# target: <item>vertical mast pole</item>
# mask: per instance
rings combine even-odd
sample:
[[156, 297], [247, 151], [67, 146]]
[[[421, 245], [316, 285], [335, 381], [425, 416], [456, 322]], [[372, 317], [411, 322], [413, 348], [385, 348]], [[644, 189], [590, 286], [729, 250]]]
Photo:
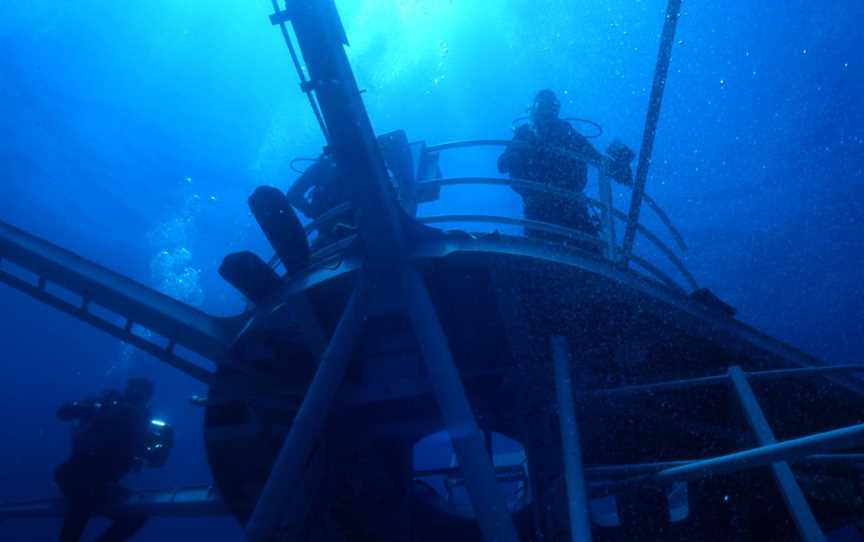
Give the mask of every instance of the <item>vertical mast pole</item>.
[[580, 440], [575, 413], [575, 403], [573, 395], [570, 368], [570, 351], [566, 336], [554, 336], [551, 340], [554, 368], [556, 393], [559, 410], [559, 421], [561, 434], [570, 527], [570, 542], [591, 542], [592, 536], [583, 466]]

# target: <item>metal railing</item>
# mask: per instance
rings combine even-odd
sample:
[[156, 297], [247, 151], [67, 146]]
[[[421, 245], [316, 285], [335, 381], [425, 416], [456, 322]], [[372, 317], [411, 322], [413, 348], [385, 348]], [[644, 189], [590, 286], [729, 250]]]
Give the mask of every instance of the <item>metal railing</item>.
[[[480, 139], [476, 140], [464, 140], [448, 142], [427, 147], [425, 152], [432, 153], [456, 149], [484, 147], [506, 147], [514, 142], [510, 140], [494, 139]], [[641, 196], [645, 203], [666, 228], [681, 251], [687, 251], [688, 248], [682, 235], [672, 222], [668, 215], [656, 201], [656, 200], [646, 193]], [[569, 151], [562, 149], [546, 149], [557, 154], [563, 158], [574, 158], [578, 160], [583, 160], [583, 158]], [[592, 165], [599, 166], [599, 164], [593, 164]], [[629, 185], [623, 185], [631, 188]]]
[[[657, 234], [641, 224], [636, 225], [636, 232], [665, 258], [683, 279], [685, 288], [662, 270], [660, 266], [639, 255], [632, 254], [626, 259], [621, 257], [622, 247], [618, 242], [616, 234], [617, 226], [628, 222], [628, 215], [614, 207], [610, 178], [603, 174], [603, 164], [587, 162], [598, 170], [598, 185], [599, 197], [593, 198], [581, 193], [526, 179], [494, 177], [452, 177], [428, 179], [419, 179], [415, 192], [417, 201], [403, 202], [406, 207], [416, 208], [417, 204], [436, 200], [441, 186], [499, 186], [548, 195], [555, 198], [585, 204], [599, 215], [601, 227], [600, 234], [595, 236], [583, 231], [553, 223], [509, 216], [482, 214], [448, 214], [418, 217], [418, 221], [425, 224], [462, 223], [514, 226], [554, 235], [561, 238], [564, 245], [573, 250], [585, 252], [585, 245], [594, 246], [610, 262], [616, 264], [633, 264], [639, 271], [670, 288], [683, 292], [698, 289], [698, 283], [674, 248], [663, 241]], [[451, 142], [427, 147], [424, 152], [433, 154], [455, 149], [468, 149], [482, 147], [503, 147], [513, 143], [509, 140], [484, 139]], [[304, 229], [309, 236], [330, 226], [352, 210], [351, 202], [345, 202], [305, 225]], [[646, 194], [644, 198], [680, 251], [688, 250], [683, 237], [662, 208]], [[333, 256], [347, 246], [345, 238], [317, 249], [313, 256], [314, 260], [319, 261]], [[553, 148], [552, 152], [566, 158], [582, 159], [570, 151]], [[280, 263], [275, 255], [269, 263], [275, 269]]]
[[770, 379], [810, 377], [815, 375], [864, 371], [864, 365], [853, 365], [784, 369], [746, 372], [737, 366], [729, 367], [726, 373], [712, 376], [600, 390], [576, 390], [576, 402], [595, 401], [599, 399], [646, 393], [660, 393], [683, 389], [714, 385], [728, 385], [732, 399], [744, 417], [748, 428], [756, 438], [756, 447], [717, 456], [684, 461], [670, 461], [627, 465], [579, 466], [594, 483], [589, 493], [594, 496], [612, 495], [642, 484], [665, 484], [727, 474], [762, 467], [769, 467], [802, 541], [819, 542], [826, 539], [789, 465], [801, 462], [857, 464], [864, 463], [864, 455], [857, 453], [831, 453], [839, 450], [858, 449], [864, 445], [864, 424], [858, 424], [781, 441], [777, 440], [751, 385], [753, 381]]
[[[472, 222], [511, 225], [517, 225], [595, 244], [605, 249], [606, 257], [611, 261], [617, 261], [616, 255], [620, 247], [616, 243], [614, 220], [627, 224], [627, 215], [614, 208], [610, 200], [604, 201], [588, 197], [583, 194], [528, 180], [484, 177], [460, 177], [436, 179], [420, 182], [420, 194], [432, 188], [461, 185], [480, 185], [503, 186], [530, 190], [577, 202], [583, 201], [601, 213], [602, 237], [595, 237], [577, 230], [549, 223], [532, 220], [490, 215], [444, 215], [421, 217], [417, 220], [426, 223], [459, 222]], [[698, 283], [675, 251], [644, 225], [638, 224], [637, 232], [662, 253], [681, 275], [692, 290], [698, 288]], [[666, 284], [676, 283], [655, 266], [635, 255], [634, 262]], [[670, 231], [676, 231], [670, 222]]]
[[[607, 260], [616, 264], [626, 264], [630, 262], [653, 278], [674, 289], [684, 290], [657, 265], [638, 255], [622, 256], [622, 246], [617, 243], [616, 225], [620, 223], [627, 224], [629, 216], [614, 207], [613, 194], [609, 177], [604, 174], [604, 163], [587, 160], [567, 149], [550, 149], [563, 158], [582, 160], [598, 171], [598, 198], [591, 198], [584, 194], [529, 180], [492, 177], [462, 177], [431, 179], [421, 179], [418, 188], [418, 199], [429, 201], [429, 194], [435, 194], [442, 186], [471, 185], [505, 186], [516, 189], [528, 190], [575, 202], [583, 202], [599, 213], [601, 226], [600, 236], [596, 237], [563, 226], [530, 220], [508, 217], [481, 215], [446, 215], [419, 218], [423, 222], [484, 222], [490, 224], [520, 225], [526, 228], [557, 234], [566, 239], [587, 240], [601, 247]], [[687, 288], [694, 290], [698, 288], [698, 284], [678, 254], [655, 233], [642, 224], [636, 224], [636, 231], [670, 263], [685, 281]], [[469, 149], [481, 147], [505, 147], [514, 143], [510, 140], [490, 139], [456, 141], [427, 147], [425, 152], [434, 153], [457, 149]], [[681, 251], [686, 251], [687, 247], [680, 232], [659, 205], [646, 194], [643, 198]]]

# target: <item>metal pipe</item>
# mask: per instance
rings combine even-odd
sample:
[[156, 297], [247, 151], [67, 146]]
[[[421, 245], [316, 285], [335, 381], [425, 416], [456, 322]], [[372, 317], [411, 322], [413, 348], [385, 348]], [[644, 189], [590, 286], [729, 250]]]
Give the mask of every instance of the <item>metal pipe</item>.
[[864, 463], [864, 454], [860, 453], [840, 453], [836, 454], [817, 454], [807, 457], [805, 461], [815, 463], [836, 463], [859, 464]]
[[664, 469], [655, 473], [604, 484], [591, 485], [590, 492], [594, 496], [615, 494], [642, 485], [664, 485], [680, 481], [689, 481], [710, 476], [715, 476], [764, 466], [781, 461], [793, 463], [807, 460], [818, 453], [851, 448], [864, 445], [864, 424], [856, 425], [777, 443], [708, 459], [694, 461]]
[[586, 477], [597, 480], [598, 479], [620, 478], [638, 475], [652, 474], [662, 470], [688, 464], [696, 460], [683, 460], [681, 461], [667, 461], [651, 463], [611, 465], [604, 466], [586, 467], [584, 470]]
[[[580, 396], [587, 399], [593, 399], [599, 397], [608, 397], [645, 392], [655, 392], [670, 391], [703, 385], [716, 385], [724, 383], [728, 380], [728, 374], [716, 375], [656, 383], [633, 385], [614, 388], [587, 391]], [[769, 370], [744, 373], [749, 378], [755, 380], [766, 380], [771, 378], [790, 377], [796, 377], [850, 371], [855, 372], [864, 370], [864, 364], [845, 365]]]
[[646, 260], [635, 255], [631, 255], [631, 261], [649, 273], [662, 284], [679, 294], [679, 295], [687, 296], [687, 291], [657, 267]]
[[[426, 148], [426, 152], [432, 153], [455, 149], [489, 146], [498, 147], [504, 147], [515, 144], [521, 145], [526, 143], [510, 140], [486, 139], [474, 140], [456, 141], [430, 146]], [[643, 188], [643, 198], [645, 203], [654, 211], [658, 218], [667, 228], [680, 249], [683, 251], [689, 250], [683, 238], [683, 236], [673, 223], [668, 215], [657, 202], [646, 193]], [[575, 156], [571, 152], [564, 149], [556, 148], [552, 148], [552, 152], [559, 154], [563, 157], [581, 159]], [[597, 169], [602, 173], [602, 168]], [[435, 182], [433, 179], [428, 182]]]
[[[539, 182], [513, 178], [509, 179], [505, 178], [465, 177], [463, 178], [448, 178], [425, 181], [419, 184], [420, 190], [424, 187], [482, 184], [486, 185], [528, 189], [573, 201], [582, 201], [606, 213], [611, 209], [612, 216], [626, 223], [628, 218], [625, 214], [605, 202], [588, 197], [581, 193], [550, 186]], [[671, 248], [661, 241], [658, 236], [640, 224], [636, 224], [637, 230], [662, 253], [666, 256], [688, 283], [691, 289], [698, 289], [698, 283], [684, 263], [674, 252]], [[680, 235], [669, 222], [668, 226], [674, 237], [680, 237]], [[514, 220], [507, 217], [500, 218], [495, 220]], [[611, 201], [611, 192], [608, 197]], [[631, 254], [630, 259], [634, 259]]]
[[362, 328], [366, 309], [367, 285], [365, 277], [361, 275], [359, 282], [346, 307], [321, 361], [272, 469], [246, 530], [248, 540], [261, 542], [273, 540], [275, 533], [281, 529], [286, 517], [290, 516], [288, 510], [301, 484], [303, 470], [316, 441], [322, 432], [329, 410], [344, 376]]
[[681, 9], [682, 0], [669, 0], [660, 44], [646, 120], [631, 200], [627, 225], [622, 246], [622, 263], [627, 263], [633, 248], [639, 216], [654, 144], [661, 107], [667, 79], [675, 33]]
[[815, 367], [810, 367], [790, 369], [770, 370], [747, 373], [748, 378], [759, 380], [780, 377], [795, 377], [808, 376], [818, 374], [840, 372], [850, 371], [855, 372], [860, 371], [864, 371], [864, 365], [860, 364], [850, 364], [846, 365], [842, 365]]
[[554, 365], [556, 394], [558, 402], [558, 413], [562, 442], [565, 476], [567, 491], [571, 538], [571, 542], [590, 542], [592, 534], [588, 508], [580, 442], [572, 389], [573, 388], [569, 364], [570, 354], [566, 336], [552, 336], [551, 341]]
[[425, 224], [457, 222], [492, 223], [520, 226], [556, 234], [565, 237], [574, 239], [605, 248], [605, 241], [575, 229], [544, 222], [526, 219], [512, 218], [504, 216], [484, 215], [466, 215], [450, 215], [428, 216], [417, 218], [418, 222]]
[[654, 212], [660, 220], [667, 228], [681, 251], [685, 252], [688, 251], [688, 247], [681, 233], [673, 223], [668, 215], [653, 198], [643, 191], [643, 200]]
[[493, 464], [486, 448], [484, 436], [478, 426], [467, 398], [461, 378], [450, 351], [447, 339], [421, 275], [418, 271], [406, 265], [400, 272], [406, 307], [426, 368], [427, 374], [464, 476], [475, 514], [484, 538], [489, 542], [514, 542], [519, 539], [503, 495], [499, 488]]
[[595, 399], [599, 397], [616, 397], [622, 395], [628, 395], [646, 392], [653, 393], [666, 391], [670, 391], [703, 385], [715, 385], [725, 383], [728, 379], [728, 375], [713, 375], [711, 376], [656, 383], [632, 385], [606, 389], [593, 390], [587, 390], [580, 396], [584, 399]]
[[[783, 461], [771, 464], [771, 468], [780, 492], [802, 538], [806, 542], [824, 542], [825, 537], [810, 507], [787, 462]], [[738, 400], [749, 426], [756, 436], [759, 444], [764, 446], [775, 444], [776, 439], [742, 369], [738, 366], [729, 367], [729, 376], [734, 393]]]
[[[611, 465], [588, 467], [584, 469], [586, 477], [597, 480], [601, 479], [620, 478], [630, 476], [654, 473], [670, 468], [689, 464], [700, 461], [698, 458], [688, 460], [666, 461], [647, 463]], [[840, 463], [853, 464], [864, 463], [864, 454], [856, 453], [838, 453], [834, 454], [814, 454], [798, 460], [799, 463], [835, 464]]]
[[437, 152], [460, 148], [467, 148], [483, 146], [488, 146], [505, 147], [511, 143], [511, 140], [507, 139], [480, 139], [476, 140], [468, 140], [447, 142], [426, 147], [426, 152]]
[[864, 423], [789, 440], [774, 444], [717, 457], [663, 470], [645, 480], [654, 483], [661, 483], [692, 480], [712, 475], [721, 475], [741, 470], [763, 466], [780, 461], [794, 462], [813, 454], [835, 450], [852, 448], [864, 444]]

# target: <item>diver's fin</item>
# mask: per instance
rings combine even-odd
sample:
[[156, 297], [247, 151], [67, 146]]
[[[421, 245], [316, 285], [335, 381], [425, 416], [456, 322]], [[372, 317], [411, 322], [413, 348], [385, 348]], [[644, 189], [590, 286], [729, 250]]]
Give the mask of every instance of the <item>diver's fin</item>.
[[278, 188], [267, 186], [259, 186], [248, 199], [250, 209], [269, 242], [282, 262], [288, 275], [306, 266], [309, 258], [309, 248], [306, 234], [300, 221], [285, 195]]
[[268, 295], [277, 289], [281, 283], [279, 276], [259, 257], [251, 252], [245, 251], [231, 254], [225, 257], [219, 269], [219, 274], [253, 303], [260, 304], [265, 301]]

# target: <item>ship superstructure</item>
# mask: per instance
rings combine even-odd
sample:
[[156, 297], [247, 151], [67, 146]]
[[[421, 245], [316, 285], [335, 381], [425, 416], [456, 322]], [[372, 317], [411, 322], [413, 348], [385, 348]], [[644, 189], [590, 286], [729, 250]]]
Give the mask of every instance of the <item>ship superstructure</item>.
[[[669, 0], [630, 207], [626, 212], [614, 209], [611, 181], [599, 170], [591, 198], [520, 179], [464, 177], [443, 167], [442, 153], [507, 145], [508, 141], [482, 140], [432, 144], [410, 141], [404, 131], [375, 135], [344, 50], [347, 38], [332, 0], [276, 3], [270, 21], [281, 30], [332, 157], [348, 175], [349, 202], [305, 226], [311, 240], [329, 222], [351, 212], [357, 232], [315, 249], [306, 266], [284, 269], [278, 256], [237, 284], [273, 285], [250, 296], [249, 311], [230, 319], [212, 317], [8, 225], [0, 224], [0, 281], [142, 349], [207, 385], [205, 436], [214, 487], [134, 494], [113, 506], [160, 515], [234, 514], [244, 525], [249, 540], [754, 540], [824, 540], [834, 528], [857, 529], [862, 507], [861, 467], [864, 463], [861, 384], [851, 377], [864, 365], [830, 366], [738, 321], [728, 307], [700, 287], [678, 254], [687, 248], [679, 231], [645, 189], [681, 0]], [[438, 199], [444, 186], [499, 185], [587, 200], [603, 224], [597, 237], [553, 223], [484, 214], [418, 216], [418, 207]], [[62, 505], [46, 501], [0, 507], [0, 518], [56, 515]], [[655, 233], [639, 222], [645, 203], [667, 230]], [[648, 256], [634, 251], [636, 237], [653, 247]], [[550, 237], [525, 236], [527, 230], [546, 232]]]

